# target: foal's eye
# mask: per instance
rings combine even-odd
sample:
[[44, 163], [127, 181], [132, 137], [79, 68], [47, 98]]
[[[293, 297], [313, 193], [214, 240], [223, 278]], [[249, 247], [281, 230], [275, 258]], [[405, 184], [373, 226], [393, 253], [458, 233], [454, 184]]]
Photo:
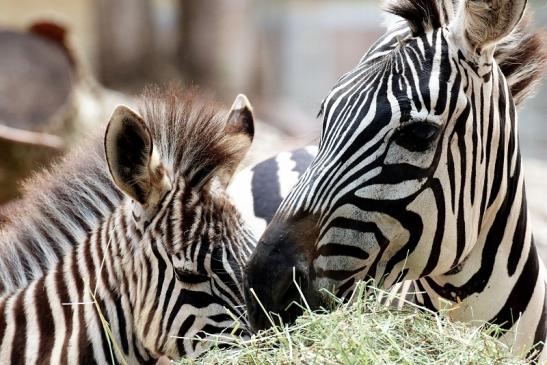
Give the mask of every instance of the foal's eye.
[[397, 144], [411, 151], [421, 152], [427, 150], [437, 138], [440, 132], [440, 127], [434, 123], [428, 122], [423, 122], [412, 122], [402, 127], [397, 131], [395, 136]]
[[176, 278], [180, 281], [189, 284], [197, 284], [205, 282], [209, 279], [208, 275], [188, 270], [176, 268], [174, 269]]

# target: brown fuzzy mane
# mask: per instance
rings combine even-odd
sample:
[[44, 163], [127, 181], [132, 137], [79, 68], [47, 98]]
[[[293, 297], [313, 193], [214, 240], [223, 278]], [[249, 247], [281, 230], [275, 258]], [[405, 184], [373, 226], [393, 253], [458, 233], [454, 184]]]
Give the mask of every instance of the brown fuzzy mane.
[[175, 173], [180, 174], [190, 180], [207, 174], [218, 167], [230, 165], [239, 151], [232, 138], [227, 135], [225, 129], [228, 114], [211, 103], [204, 103], [193, 91], [185, 92], [176, 87], [170, 87], [164, 90], [154, 87], [145, 90], [141, 98], [139, 113], [150, 130], [154, 144], [158, 151], [163, 163]]
[[499, 66], [506, 78], [512, 93], [515, 102], [518, 106], [531, 95], [534, 93], [546, 70], [547, 58], [547, 53], [545, 41], [545, 30], [541, 29], [533, 31], [531, 25], [531, 15], [527, 14], [522, 20], [514, 32], [497, 46], [494, 57]]

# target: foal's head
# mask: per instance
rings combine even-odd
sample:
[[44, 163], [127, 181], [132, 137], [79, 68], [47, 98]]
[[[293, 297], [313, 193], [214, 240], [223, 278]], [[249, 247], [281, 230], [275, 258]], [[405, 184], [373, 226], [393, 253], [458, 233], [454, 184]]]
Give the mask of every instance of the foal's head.
[[220, 333], [231, 334], [237, 325], [235, 318], [242, 315], [242, 268], [247, 257], [254, 246], [254, 241], [227, 195], [225, 189], [238, 165], [250, 147], [254, 132], [252, 109], [245, 96], [238, 96], [229, 114], [220, 112], [176, 91], [166, 93], [150, 92], [145, 95], [140, 114], [120, 105], [114, 112], [107, 128], [104, 143], [108, 164], [114, 183], [125, 193], [124, 214], [129, 224], [120, 227], [119, 246], [127, 248], [128, 257], [122, 257], [124, 277], [134, 310], [133, 316], [136, 336], [150, 353], [176, 358], [186, 355], [197, 355], [205, 345], [195, 338]]

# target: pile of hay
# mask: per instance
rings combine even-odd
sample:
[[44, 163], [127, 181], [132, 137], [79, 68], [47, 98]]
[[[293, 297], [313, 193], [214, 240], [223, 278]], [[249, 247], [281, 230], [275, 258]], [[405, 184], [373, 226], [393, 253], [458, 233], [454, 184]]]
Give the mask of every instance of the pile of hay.
[[449, 321], [447, 313], [439, 314], [409, 306], [401, 311], [378, 303], [377, 296], [368, 292], [361, 285], [354, 300], [349, 304], [338, 304], [338, 309], [329, 313], [314, 313], [307, 311], [294, 325], [274, 328], [260, 333], [247, 341], [240, 340], [230, 349], [221, 349], [214, 345], [212, 349], [198, 360], [185, 360], [180, 364], [395, 364], [527, 364], [523, 357], [511, 354], [510, 348], [494, 338], [502, 332], [499, 327], [485, 324], [479, 327], [471, 327], [462, 323]]

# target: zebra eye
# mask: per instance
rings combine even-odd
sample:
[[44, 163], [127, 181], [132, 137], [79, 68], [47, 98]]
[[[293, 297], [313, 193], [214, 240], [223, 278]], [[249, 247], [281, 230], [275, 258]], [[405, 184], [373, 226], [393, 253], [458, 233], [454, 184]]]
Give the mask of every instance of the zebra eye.
[[197, 284], [205, 282], [210, 278], [205, 274], [183, 269], [175, 268], [174, 271], [175, 271], [175, 275], [178, 280], [187, 284]]
[[437, 139], [440, 131], [440, 127], [434, 123], [428, 122], [414, 122], [400, 128], [396, 135], [397, 144], [411, 151], [421, 152], [430, 148], [432, 143]]

